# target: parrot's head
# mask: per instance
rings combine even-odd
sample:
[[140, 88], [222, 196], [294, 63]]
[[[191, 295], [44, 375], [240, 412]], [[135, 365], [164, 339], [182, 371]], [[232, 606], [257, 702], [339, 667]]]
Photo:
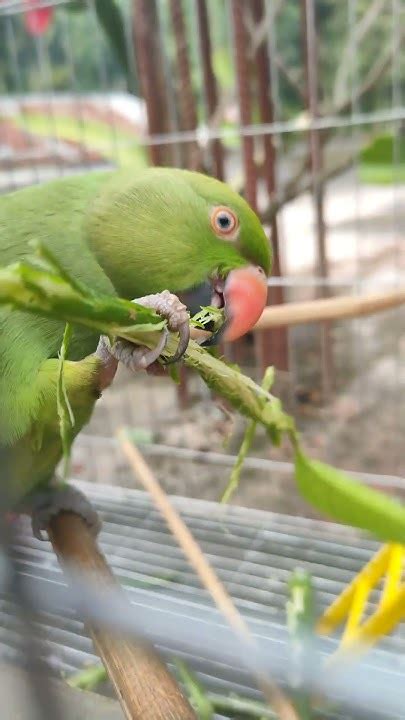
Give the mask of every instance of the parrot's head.
[[94, 253], [119, 294], [130, 299], [167, 289], [176, 294], [186, 303], [192, 316], [203, 306], [212, 305], [224, 309], [226, 321], [221, 334], [226, 341], [236, 340], [250, 330], [259, 318], [267, 302], [267, 280], [272, 260], [270, 244], [258, 218], [245, 200], [224, 183], [199, 173], [169, 168], [151, 168], [135, 176], [127, 171], [114, 173], [95, 202], [88, 219], [88, 239]]

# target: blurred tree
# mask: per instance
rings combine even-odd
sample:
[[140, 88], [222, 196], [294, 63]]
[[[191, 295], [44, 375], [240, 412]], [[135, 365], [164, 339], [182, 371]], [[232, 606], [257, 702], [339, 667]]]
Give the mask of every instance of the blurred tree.
[[[82, 0], [73, 0], [65, 5], [54, 8], [46, 16], [38, 10], [31, 10], [25, 14], [0, 16], [0, 92], [18, 92], [72, 89], [69, 62], [65, 52], [67, 27], [74, 62], [77, 69], [77, 90], [83, 91], [104, 89], [100, 69], [100, 48], [103, 55], [103, 64], [107, 82], [112, 88], [125, 89], [135, 94], [140, 92], [134, 64], [130, 62], [131, 40], [127, 41], [125, 26], [127, 20], [125, 16], [126, 2], [122, 0], [94, 0], [93, 4]], [[38, 51], [42, 47], [45, 51], [49, 64], [45, 78], [38, 70]], [[102, 31], [98, 39], [94, 40], [94, 18]]]

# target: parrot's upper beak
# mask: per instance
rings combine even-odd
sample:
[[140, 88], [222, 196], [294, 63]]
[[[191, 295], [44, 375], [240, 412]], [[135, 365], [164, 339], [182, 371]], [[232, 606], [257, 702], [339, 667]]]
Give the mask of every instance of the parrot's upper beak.
[[222, 339], [229, 343], [241, 337], [252, 329], [260, 317], [267, 303], [267, 278], [263, 270], [256, 266], [252, 265], [236, 269], [230, 272], [225, 280], [221, 279], [213, 279], [211, 283], [207, 282], [190, 292], [182, 294], [181, 298], [189, 309], [192, 316], [203, 306], [212, 306], [224, 309], [225, 321], [221, 329], [213, 334], [203, 345], [217, 344]]

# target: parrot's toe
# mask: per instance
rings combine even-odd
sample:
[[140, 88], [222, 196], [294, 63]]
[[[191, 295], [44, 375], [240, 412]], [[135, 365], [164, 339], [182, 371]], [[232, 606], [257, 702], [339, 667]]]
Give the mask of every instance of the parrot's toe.
[[[141, 370], [145, 370], [157, 360], [165, 348], [168, 336], [168, 332], [165, 328], [161, 334], [159, 341], [155, 348], [150, 350], [144, 347], [138, 346], [128, 341], [119, 339], [109, 346], [109, 351], [113, 357], [120, 361], [130, 370], [135, 372]], [[104, 343], [109, 343], [108, 338], [102, 338]]]
[[78, 515], [83, 518], [91, 531], [96, 536], [101, 528], [101, 521], [97, 513], [85, 495], [75, 488], [69, 485], [64, 484], [37, 494], [34, 498], [31, 507], [32, 528], [34, 536], [39, 540], [47, 540], [44, 532], [48, 530], [51, 519], [63, 512], [70, 512]]
[[126, 340], [117, 339], [112, 345], [107, 337], [101, 336], [96, 354], [102, 361], [105, 368], [105, 377], [102, 383], [103, 387], [107, 386], [113, 377], [116, 368], [111, 365], [110, 358], [120, 361], [131, 371], [145, 370], [158, 360], [167, 345], [169, 331], [179, 332], [179, 341], [177, 349], [174, 355], [165, 361], [166, 364], [177, 362], [183, 355], [187, 348], [190, 339], [189, 316], [187, 308], [177, 297], [166, 290], [160, 293], [139, 298], [133, 301], [138, 304], [153, 310], [167, 321], [167, 327], [162, 332], [158, 344], [152, 349], [138, 346]]
[[183, 355], [187, 348], [190, 339], [189, 314], [187, 307], [180, 300], [177, 296], [166, 290], [154, 295], [146, 296], [133, 301], [137, 303], [154, 310], [158, 314], [167, 320], [168, 329], [179, 334], [179, 343], [175, 354], [164, 362], [167, 364], [177, 362]]
[[190, 338], [190, 334], [189, 317], [186, 318], [188, 319], [177, 328], [179, 335], [179, 341], [177, 349], [174, 355], [164, 361], [164, 364], [171, 364], [176, 362], [181, 359], [187, 349]]

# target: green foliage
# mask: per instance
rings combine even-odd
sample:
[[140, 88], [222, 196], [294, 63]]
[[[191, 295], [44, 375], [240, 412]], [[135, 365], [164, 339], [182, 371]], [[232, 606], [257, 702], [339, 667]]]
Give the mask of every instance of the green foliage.
[[134, 137], [133, 133], [120, 131], [118, 139], [114, 137], [112, 126], [99, 120], [86, 120], [83, 124], [76, 118], [59, 114], [52, 117], [46, 114], [26, 112], [23, 117], [16, 118], [15, 122], [22, 130], [31, 132], [39, 137], [48, 137], [55, 136], [59, 139], [84, 144], [87, 150], [92, 150], [97, 152], [105, 158], [117, 162], [120, 167], [130, 166], [135, 171], [143, 169], [147, 166], [147, 160], [145, 148], [141, 147]]
[[400, 182], [405, 182], [405, 136], [402, 134], [395, 138], [392, 134], [386, 133], [375, 138], [360, 154], [360, 160], [359, 175], [362, 182], [372, 184], [392, 184]]
[[[244, 462], [248, 454], [254, 439], [257, 426], [257, 421], [251, 420], [248, 424], [245, 433], [235, 464], [233, 468], [227, 485], [221, 499], [221, 503], [228, 503], [232, 495], [237, 489], [239, 485], [240, 477]], [[267, 392], [269, 392], [274, 382], [275, 373], [273, 367], [268, 367], [264, 375], [262, 385], [262, 389]]]
[[315, 620], [315, 612], [314, 589], [312, 583], [311, 576], [305, 571], [298, 569], [293, 572], [289, 582], [289, 599], [287, 603], [287, 625], [290, 633], [293, 638], [300, 638], [304, 635], [312, 634], [314, 632]]
[[314, 638], [315, 626], [315, 611], [314, 590], [311, 577], [307, 572], [297, 569], [293, 573], [289, 581], [289, 597], [286, 608], [287, 624], [291, 640], [291, 652], [290, 681], [294, 690], [294, 701], [300, 720], [310, 720], [312, 716], [311, 699], [305, 688], [306, 668], [314, 662], [315, 658], [309, 655], [311, 651], [309, 642]]
[[115, 0], [95, 0], [95, 9], [100, 25], [110, 42], [111, 47], [115, 54], [127, 78], [129, 77], [130, 67], [129, 68], [124, 22], [120, 9]]
[[369, 531], [383, 541], [405, 543], [405, 508], [391, 498], [364, 485], [338, 470], [318, 461], [310, 459], [298, 448], [295, 461], [296, 477], [298, 488], [305, 499], [313, 506], [329, 517], [339, 522]]
[[[133, 77], [128, 66], [124, 22], [125, 24], [124, 7], [113, 0], [97, 0], [94, 13], [87, 3], [83, 0], [55, 8], [53, 22], [45, 35], [33, 39], [25, 30], [23, 14], [0, 18], [0, 93], [44, 92], [54, 90], [88, 91], [114, 89], [128, 89], [134, 92], [138, 90], [137, 79]], [[65, 49], [70, 46], [72, 55]]]
[[176, 658], [175, 659], [175, 665], [181, 681], [185, 687], [187, 695], [198, 716], [199, 720], [212, 720], [214, 713], [214, 707], [210, 701], [205, 691], [197, 679], [184, 662]]
[[[130, 32], [126, 38], [126, 24], [131, 22], [132, 5], [129, 0], [95, 0], [94, 9], [83, 0], [75, 0], [65, 6], [56, 6], [52, 25], [45, 36], [35, 39], [26, 33], [22, 14], [0, 19], [0, 92], [44, 91], [54, 89], [79, 91], [125, 89], [139, 94], [136, 64], [129, 62]], [[331, 106], [338, 79], [346, 97], [350, 97], [351, 87], [361, 85], [378, 56], [387, 51], [392, 41], [392, 21], [390, 2], [386, 4], [368, 30], [356, 43], [356, 63], [350, 62], [350, 35], [354, 21], [358, 26], [370, 8], [370, 0], [359, 0], [353, 5], [333, 0], [318, 0], [315, 4], [318, 40], [320, 100]], [[220, 93], [233, 93], [235, 88], [235, 69], [230, 4], [224, 0], [208, 0], [214, 71], [218, 81]], [[301, 20], [301, 5], [295, 0], [284, 0], [276, 16], [274, 28], [278, 51], [299, 89], [304, 86]], [[199, 47], [196, 37], [196, 11], [194, 2], [182, 2], [190, 56], [192, 81], [200, 120], [204, 117], [205, 108]], [[158, 0], [158, 9], [168, 68], [168, 78], [177, 94], [176, 48], [167, 0]], [[279, 116], [284, 120], [304, 110], [304, 102], [297, 88], [287, 79], [282, 71], [277, 71], [280, 101]], [[391, 101], [391, 78], [389, 70], [362, 100], [362, 111], [370, 110]], [[399, 76], [404, 70], [402, 57]], [[355, 18], [348, 14], [354, 8]]]
[[359, 166], [359, 178], [361, 182], [365, 184], [388, 185], [392, 185], [396, 183], [405, 183], [405, 164], [396, 166], [391, 163], [389, 164], [378, 164], [374, 165], [369, 163]]
[[360, 154], [361, 163], [373, 165], [384, 165], [391, 164], [395, 159], [400, 163], [405, 164], [405, 136], [401, 136], [397, 138], [392, 135], [387, 133], [376, 137]]
[[106, 682], [107, 678], [107, 674], [103, 665], [96, 664], [84, 668], [67, 679], [67, 684], [71, 687], [83, 690], [91, 691], [95, 691], [101, 683]]
[[224, 313], [222, 309], [210, 307], [201, 307], [201, 309], [193, 318], [193, 322], [196, 327], [202, 329], [210, 329], [211, 331], [215, 331], [219, 329], [222, 325], [224, 321]]
[[223, 47], [219, 47], [214, 50], [212, 59], [214, 72], [220, 85], [224, 89], [230, 90], [234, 87], [235, 79], [235, 73], [233, 60], [227, 48]]

